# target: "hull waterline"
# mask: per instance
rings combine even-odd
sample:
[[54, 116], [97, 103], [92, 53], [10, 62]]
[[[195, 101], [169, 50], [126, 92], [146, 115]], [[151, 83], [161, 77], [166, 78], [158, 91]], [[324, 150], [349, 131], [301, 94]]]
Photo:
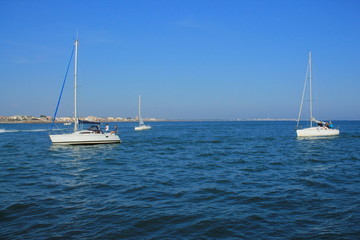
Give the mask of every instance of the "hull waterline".
[[296, 130], [298, 138], [299, 137], [308, 137], [325, 136], [334, 136], [339, 135], [340, 131], [337, 129], [331, 129], [320, 127], [312, 127], [310, 128], [300, 129]]
[[84, 134], [81, 130], [80, 132], [76, 132], [69, 134], [53, 135], [49, 135], [51, 140], [53, 144], [72, 145], [76, 145], [95, 144], [106, 144], [117, 143], [121, 143], [121, 141], [118, 135], [107, 133], [103, 133], [99, 134], [95, 133]]

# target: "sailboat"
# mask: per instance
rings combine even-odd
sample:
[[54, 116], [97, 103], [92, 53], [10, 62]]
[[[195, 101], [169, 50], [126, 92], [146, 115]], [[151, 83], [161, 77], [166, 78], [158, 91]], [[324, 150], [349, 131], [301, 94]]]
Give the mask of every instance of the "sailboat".
[[[313, 102], [312, 97], [312, 63], [311, 52], [309, 52], [308, 66], [302, 96], [298, 118], [297, 123], [297, 128], [296, 132], [298, 137], [309, 137], [326, 136], [330, 136], [339, 135], [340, 131], [338, 129], [334, 129], [331, 122], [330, 123], [323, 122], [315, 119], [313, 115], [313, 108], [312, 106]], [[310, 127], [301, 129], [299, 129], [299, 125], [302, 109], [306, 87], [308, 80], [309, 82], [310, 109]], [[316, 123], [316, 126], [313, 126], [313, 123]]]
[[[75, 145], [84, 144], [99, 144], [116, 143], [120, 143], [121, 141], [118, 135], [117, 136], [117, 131], [108, 132], [104, 132], [97, 126], [93, 126], [86, 130], [79, 130], [79, 122], [82, 121], [78, 119], [77, 112], [77, 75], [78, 45], [79, 41], [76, 38], [74, 45], [75, 50], [74, 69], [74, 132], [67, 134], [58, 134], [54, 135], [50, 134], [49, 136], [53, 144]], [[55, 121], [55, 115], [54, 118]]]
[[145, 125], [141, 117], [141, 95], [139, 95], [138, 104], [138, 112], [139, 126], [136, 126], [135, 129], [136, 131], [143, 130], [147, 130], [151, 129], [151, 126], [147, 125]]

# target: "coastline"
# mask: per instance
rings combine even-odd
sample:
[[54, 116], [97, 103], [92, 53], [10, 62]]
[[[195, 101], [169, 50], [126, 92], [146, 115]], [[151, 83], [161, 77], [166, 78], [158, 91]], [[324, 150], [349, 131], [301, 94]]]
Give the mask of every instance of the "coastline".
[[[42, 124], [51, 123], [53, 122], [53, 118], [48, 116], [43, 115], [39, 117], [29, 116], [15, 115], [17, 116], [0, 116], [0, 123], [3, 124], [24, 123], [29, 123]], [[77, 119], [84, 121], [97, 122], [137, 122], [138, 120], [137, 118], [133, 118], [127, 117], [128, 118], [114, 117], [99, 117], [90, 116], [86, 117], [81, 117]], [[66, 123], [72, 123], [76, 120], [72, 117], [58, 117], [60, 118], [56, 118], [54, 122], [57, 123], [61, 124]], [[149, 118], [145, 118], [144, 121], [150, 122], [157, 121], [164, 121], [163, 119]]]
[[[238, 122], [256, 122], [279, 121], [277, 122], [286, 121], [297, 121], [297, 119], [274, 119], [268, 118], [262, 119], [258, 118], [240, 119], [169, 119], [147, 118], [142, 119], [146, 122], [217, 122], [221, 121]], [[8, 117], [0, 116], [0, 124], [52, 124], [52, 117], [39, 117], [39, 118], [31, 116], [12, 116]], [[98, 117], [91, 116], [78, 119], [83, 120], [94, 122], [106, 123], [127, 122], [138, 122], [137, 118], [105, 117]], [[69, 123], [73, 123], [74, 119], [70, 117], [60, 117], [55, 120], [55, 123], [60, 124]], [[332, 120], [335, 121], [360, 121], [360, 119], [352, 119], [350, 120]]]
[[[227, 122], [246, 122], [253, 121], [251, 122], [282, 121], [296, 121], [296, 119], [163, 119], [149, 118], [145, 118], [144, 121], [147, 122], [222, 122], [220, 121]], [[45, 119], [40, 119], [8, 120], [0, 119], [0, 124], [51, 124], [53, 120]], [[123, 119], [103, 118], [96, 118], [89, 121], [104, 123], [138, 122], [138, 119]], [[75, 121], [72, 119], [67, 120], [69, 121], [59, 120], [54, 121], [57, 124], [72, 123]], [[78, 118], [85, 121], [90, 119], [84, 118]]]

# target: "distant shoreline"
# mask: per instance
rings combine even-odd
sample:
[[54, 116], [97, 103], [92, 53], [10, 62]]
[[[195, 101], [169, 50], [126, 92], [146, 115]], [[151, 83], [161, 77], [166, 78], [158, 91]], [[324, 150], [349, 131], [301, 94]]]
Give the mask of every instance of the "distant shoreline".
[[[298, 121], [295, 119], [254, 119], [234, 120], [220, 120], [214, 119], [194, 120], [179, 120], [166, 119], [162, 120], [143, 120], [146, 122], [291, 122]], [[53, 122], [37, 121], [0, 121], [0, 124], [50, 124]], [[132, 122], [136, 123], [138, 121], [98, 121], [101, 123], [119, 123]], [[360, 120], [331, 120], [334, 121], [360, 121]], [[55, 124], [63, 124], [67, 122], [65, 122], [55, 122]], [[303, 121], [301, 122], [305, 121], [307, 120], [301, 120]]]
[[[169, 119], [147, 118], [142, 119], [146, 122], [218, 122], [222, 121], [231, 122], [265, 122], [276, 121], [280, 122], [285, 121], [297, 121], [297, 119], [283, 119], [259, 118], [239, 119], [241, 118], [233, 119]], [[48, 124], [52, 123], [53, 118], [48, 116], [41, 115], [40, 117], [15, 115], [17, 116], [0, 116], [0, 124], [14, 124], [18, 123], [31, 124]], [[90, 116], [78, 118], [78, 119], [92, 122], [109, 123], [138, 122], [138, 118], [134, 118], [126, 117], [128, 118], [118, 117], [101, 117]], [[55, 119], [55, 123], [59, 124], [70, 123], [74, 123], [74, 118], [70, 117], [60, 117]], [[331, 120], [334, 121], [360, 121], [360, 119], [356, 119], [354, 120]], [[301, 120], [302, 122], [309, 120]]]

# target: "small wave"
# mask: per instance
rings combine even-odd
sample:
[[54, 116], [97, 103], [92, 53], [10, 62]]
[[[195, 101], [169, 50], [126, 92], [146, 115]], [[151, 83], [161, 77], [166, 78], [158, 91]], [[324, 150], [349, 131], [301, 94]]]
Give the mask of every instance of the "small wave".
[[0, 129], [0, 133], [9, 133], [24, 132], [39, 132], [48, 131], [48, 129], [39, 129], [25, 130], [9, 129]]
[[19, 130], [10, 130], [4, 129], [0, 129], [0, 133], [6, 133], [19, 132]]
[[48, 129], [35, 129], [31, 130], [25, 130], [22, 132], [39, 132], [48, 131]]

